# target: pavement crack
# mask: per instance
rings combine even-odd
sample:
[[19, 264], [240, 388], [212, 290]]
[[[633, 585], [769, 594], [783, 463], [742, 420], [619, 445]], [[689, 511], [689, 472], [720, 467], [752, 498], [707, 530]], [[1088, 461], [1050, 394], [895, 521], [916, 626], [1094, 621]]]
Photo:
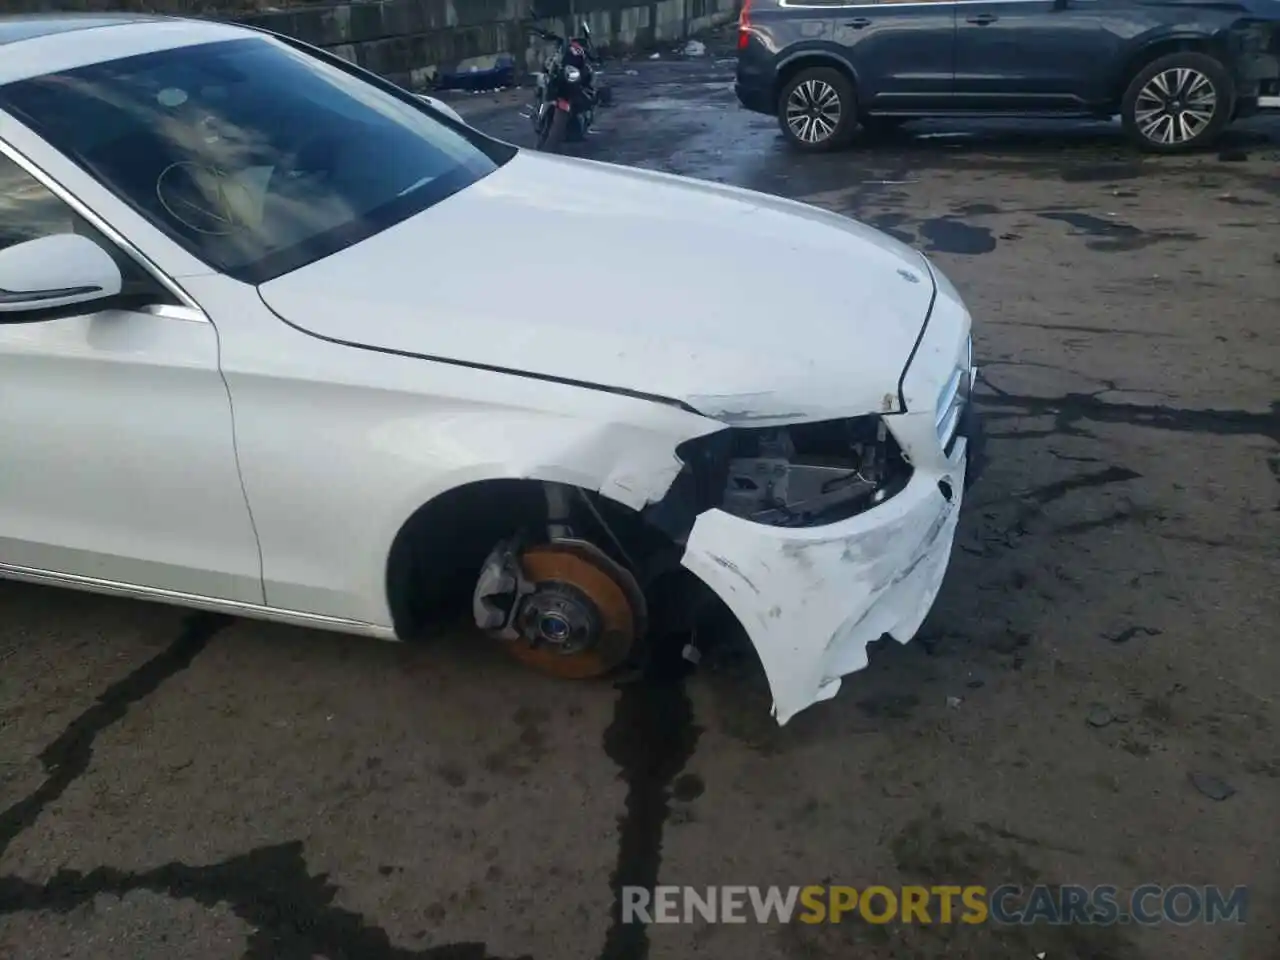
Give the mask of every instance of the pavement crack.
[[1019, 494], [1017, 498], [1032, 501], [1037, 504], [1042, 505], [1061, 499], [1073, 491], [1099, 487], [1142, 478], [1141, 474], [1126, 468], [1113, 465], [1099, 471], [1077, 475], [1052, 482]]
[[1032, 328], [1059, 331], [1085, 333], [1106, 336], [1132, 336], [1148, 338], [1171, 338], [1177, 335], [1167, 331], [1057, 323], [1040, 323], [1025, 321], [988, 320], [983, 320], [983, 325], [995, 325], [1022, 328]]
[[[1128, 468], [1112, 465], [1100, 470], [1068, 477], [1002, 498], [978, 504], [979, 509], [989, 507], [1011, 500], [1018, 504], [1011, 521], [983, 538], [986, 543], [999, 543], [1009, 548], [1014, 547], [1017, 539], [1030, 535], [1030, 523], [1044, 514], [1046, 505], [1063, 499], [1072, 492], [1140, 479], [1142, 475]], [[1047, 531], [1051, 535], [1066, 535], [1082, 533], [1095, 529], [1109, 527], [1131, 520], [1142, 520], [1149, 515], [1148, 511], [1130, 505], [1099, 519], [1077, 521], [1057, 526]]]
[[1050, 531], [1053, 536], [1073, 536], [1101, 529], [1111, 529], [1126, 523], [1142, 520], [1149, 516], [1149, 512], [1135, 509], [1124, 509], [1114, 511], [1108, 515], [1098, 518], [1073, 522], [1057, 526]]
[[[257, 848], [219, 863], [197, 867], [175, 861], [146, 871], [132, 872], [101, 865], [87, 873], [62, 869], [42, 886], [16, 877], [0, 877], [0, 916], [21, 911], [50, 911], [64, 914], [102, 895], [122, 897], [133, 891], [146, 891], [210, 908], [224, 903], [237, 917], [254, 928], [241, 960], [312, 960], [316, 957], [346, 960], [496, 960], [482, 943], [464, 942], [437, 945], [414, 950], [392, 945], [387, 931], [366, 921], [362, 915], [332, 903], [339, 888], [324, 874], [312, 875], [307, 869], [301, 840]], [[517, 960], [532, 960], [527, 954]]]
[[152, 694], [168, 679], [188, 667], [216, 632], [231, 621], [230, 617], [202, 612], [187, 616], [181, 633], [167, 648], [106, 688], [89, 708], [74, 719], [38, 756], [47, 778], [34, 792], [0, 813], [0, 857], [15, 839], [33, 824], [48, 805], [58, 799], [89, 767], [97, 736], [124, 717], [131, 706]]
[[1087, 850], [1073, 845], [1052, 843], [1033, 837], [984, 821], [976, 821], [975, 826], [982, 832], [998, 838], [1025, 846], [1078, 856], [1087, 856]]
[[1272, 403], [1270, 413], [1240, 410], [1179, 408], [1163, 405], [1110, 402], [1091, 394], [1071, 393], [1056, 397], [1029, 396], [999, 391], [975, 395], [975, 402], [984, 406], [1019, 410], [1026, 416], [1054, 416], [1056, 421], [1053, 433], [1075, 433], [1078, 421], [1126, 424], [1176, 432], [1230, 436], [1262, 436], [1280, 444], [1280, 401]]
[[[102, 895], [122, 897], [133, 891], [145, 891], [210, 907], [226, 903], [235, 915], [254, 928], [242, 960], [312, 960], [317, 956], [366, 960], [493, 960], [483, 943], [451, 943], [413, 950], [393, 946], [386, 931], [365, 921], [361, 915], [332, 904], [338, 888], [323, 874], [313, 876], [307, 870], [301, 841], [258, 848], [220, 863], [198, 867], [174, 861], [147, 871], [131, 872], [108, 866], [97, 866], [88, 872], [60, 869], [47, 883], [39, 884], [14, 876], [0, 876], [0, 916], [27, 911], [65, 913]], [[198, 612], [188, 617], [180, 635], [166, 649], [111, 685], [39, 755], [48, 777], [36, 791], [0, 814], [0, 854], [89, 768], [96, 737], [125, 716], [130, 707], [154, 693], [165, 681], [189, 667], [217, 631], [232, 621], [230, 617]]]
[[1047, 452], [1056, 459], [1064, 461], [1094, 463], [1101, 462], [1101, 458], [1088, 456], [1080, 456], [1066, 455], [1051, 449]]
[[622, 917], [623, 889], [632, 885], [652, 892], [658, 881], [664, 829], [670, 812], [671, 786], [693, 754], [702, 729], [693, 722], [692, 705], [684, 683], [690, 666], [681, 655], [682, 643], [669, 642], [656, 646], [653, 663], [642, 679], [622, 685], [613, 720], [604, 735], [604, 751], [617, 763], [628, 786], [624, 814], [619, 817], [617, 862], [610, 881], [613, 895], [612, 921], [599, 956], [601, 960], [642, 960], [649, 955], [649, 940], [645, 924]]
[[1146, 636], [1158, 636], [1162, 634], [1162, 630], [1142, 625], [1135, 625], [1125, 629], [1119, 633], [1113, 636], [1105, 636], [1106, 639], [1115, 644], [1123, 644], [1128, 642], [1136, 637], [1140, 634]]

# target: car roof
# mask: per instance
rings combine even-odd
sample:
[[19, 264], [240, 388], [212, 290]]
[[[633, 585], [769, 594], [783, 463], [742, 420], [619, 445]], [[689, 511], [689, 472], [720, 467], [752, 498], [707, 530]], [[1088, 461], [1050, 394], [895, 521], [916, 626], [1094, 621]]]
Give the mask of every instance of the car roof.
[[53, 14], [14, 15], [0, 15], [0, 46], [42, 36], [133, 22], [143, 22], [156, 19], [145, 15], [113, 14]]
[[23, 15], [0, 15], [0, 86], [20, 80], [135, 55], [209, 42], [259, 35], [256, 31], [228, 23], [140, 14], [90, 13], [46, 13]]

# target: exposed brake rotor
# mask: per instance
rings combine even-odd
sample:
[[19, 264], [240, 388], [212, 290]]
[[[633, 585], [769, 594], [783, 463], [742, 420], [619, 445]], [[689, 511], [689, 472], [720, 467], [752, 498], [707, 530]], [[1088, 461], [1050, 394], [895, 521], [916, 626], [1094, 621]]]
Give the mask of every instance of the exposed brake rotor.
[[563, 539], [529, 546], [516, 553], [509, 545], [500, 545], [487, 562], [476, 589], [475, 603], [477, 624], [498, 638], [515, 658], [541, 672], [563, 678], [583, 679], [602, 675], [624, 663], [647, 628], [647, 611], [643, 594], [631, 573], [587, 541]]

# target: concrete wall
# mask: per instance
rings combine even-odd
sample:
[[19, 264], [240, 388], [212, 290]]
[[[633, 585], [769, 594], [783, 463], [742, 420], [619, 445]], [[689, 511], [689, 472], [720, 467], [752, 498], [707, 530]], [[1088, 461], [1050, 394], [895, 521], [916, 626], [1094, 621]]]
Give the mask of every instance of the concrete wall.
[[[437, 70], [489, 66], [497, 54], [512, 54], [520, 67], [533, 68], [537, 62], [536, 50], [519, 21], [528, 17], [533, 0], [359, 0], [355, 2], [325, 3], [289, 0], [53, 0], [0, 0], [0, 13], [56, 9], [95, 10], [140, 10], [235, 19], [285, 33], [322, 47], [400, 83], [419, 88], [429, 86]], [[672, 42], [734, 18], [737, 0], [536, 0], [543, 27], [565, 33], [576, 18], [586, 19], [598, 44], [614, 52]]]
[[[235, 15], [238, 19], [301, 38], [406, 85], [418, 88], [429, 86], [437, 71], [471, 67], [487, 68], [499, 54], [511, 54], [522, 68], [536, 67], [538, 45], [532, 43], [520, 21], [529, 17], [532, 0], [386, 0], [317, 6], [312, 5]], [[658, 0], [639, 4], [634, 0], [536, 0], [540, 26], [566, 34], [577, 19], [586, 19], [598, 44], [614, 53], [683, 38], [736, 17], [736, 0]]]
[[301, 6], [234, 15], [237, 20], [298, 37], [400, 83], [419, 88], [428, 86], [437, 70], [503, 53], [513, 53], [520, 62], [527, 42], [518, 20], [528, 0], [386, 0], [382, 1]]

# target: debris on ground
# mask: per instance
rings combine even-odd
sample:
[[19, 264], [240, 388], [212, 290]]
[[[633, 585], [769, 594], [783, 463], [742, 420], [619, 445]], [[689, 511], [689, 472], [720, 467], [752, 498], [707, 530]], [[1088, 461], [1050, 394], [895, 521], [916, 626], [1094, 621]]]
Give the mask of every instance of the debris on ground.
[[1237, 791], [1234, 787], [1219, 778], [1206, 774], [1193, 772], [1189, 774], [1189, 779], [1193, 786], [1202, 794], [1216, 801], [1223, 801], [1234, 795]]
[[1115, 719], [1114, 715], [1108, 707], [1101, 705], [1095, 705], [1088, 713], [1086, 719], [1088, 724], [1096, 728], [1100, 728], [1110, 725]]
[[955, 696], [948, 696], [946, 699], [947, 707], [954, 709], [958, 709], [962, 702], [962, 698]]
[[1104, 638], [1115, 644], [1124, 644], [1131, 640], [1140, 634], [1147, 636], [1160, 636], [1163, 631], [1159, 629], [1141, 625], [1138, 625], [1127, 628], [1115, 636], [1104, 635]]
[[705, 55], [707, 51], [706, 45], [700, 41], [696, 40], [689, 40], [683, 48], [683, 55], [690, 57], [700, 57]]
[[651, 60], [658, 60], [661, 58], [661, 54], [658, 52], [654, 52], [656, 53], [651, 54], [649, 58]]

